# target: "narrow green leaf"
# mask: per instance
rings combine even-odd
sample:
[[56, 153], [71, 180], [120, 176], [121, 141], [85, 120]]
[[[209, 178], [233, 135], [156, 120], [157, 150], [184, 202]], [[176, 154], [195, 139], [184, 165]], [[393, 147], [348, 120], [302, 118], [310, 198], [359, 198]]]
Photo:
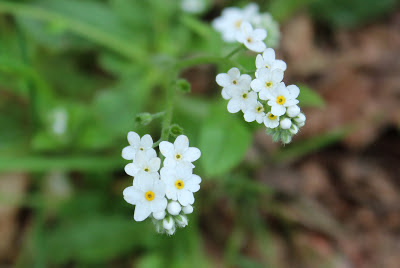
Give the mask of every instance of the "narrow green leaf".
[[321, 108], [325, 106], [325, 103], [322, 97], [317, 93], [308, 87], [304, 85], [299, 85], [300, 91], [300, 93], [298, 97], [300, 107], [314, 107]]

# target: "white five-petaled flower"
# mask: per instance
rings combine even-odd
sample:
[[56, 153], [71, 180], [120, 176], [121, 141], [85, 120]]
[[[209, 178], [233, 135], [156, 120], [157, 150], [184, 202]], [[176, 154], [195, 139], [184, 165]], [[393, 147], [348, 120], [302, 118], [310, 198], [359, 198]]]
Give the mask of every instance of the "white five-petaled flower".
[[164, 161], [164, 166], [169, 167], [175, 167], [178, 163], [188, 164], [192, 167], [195, 166], [191, 163], [198, 159], [202, 155], [199, 149], [195, 147], [189, 147], [189, 139], [184, 135], [180, 135], [175, 140], [174, 144], [166, 141], [162, 141], [159, 146], [160, 152], [166, 157]]
[[268, 93], [276, 88], [283, 79], [283, 72], [281, 69], [277, 69], [271, 70], [266, 68], [262, 68], [257, 71], [256, 79], [254, 79], [251, 83], [251, 87], [254, 91], [259, 92], [259, 98], [263, 100], [267, 100], [269, 95]]
[[165, 197], [165, 184], [161, 180], [154, 178], [147, 174], [144, 174], [135, 178], [136, 183], [132, 186], [126, 188], [123, 192], [124, 198], [127, 202], [131, 204], [136, 205], [134, 215], [134, 219], [137, 221], [142, 221], [146, 219], [151, 213], [158, 213], [164, 211], [166, 208], [168, 203]]
[[281, 60], [276, 60], [275, 57], [275, 53], [274, 49], [270, 48], [268, 48], [263, 52], [262, 56], [261, 54], [257, 55], [256, 60], [256, 65], [257, 69], [266, 68], [272, 71], [272, 70], [279, 69], [283, 71], [285, 71], [287, 66], [285, 62]]
[[251, 81], [251, 77], [250, 76], [246, 74], [240, 75], [240, 72], [238, 68], [235, 67], [230, 69], [227, 73], [221, 73], [217, 75], [216, 80], [217, 84], [223, 87], [222, 92], [222, 96], [223, 98], [228, 100], [228, 99], [232, 98], [232, 91], [243, 88], [244, 89], [248, 89]]
[[235, 7], [231, 7], [225, 8], [222, 12], [221, 16], [217, 18], [212, 22], [212, 26], [218, 31], [222, 34], [223, 40], [227, 42], [236, 42], [236, 36], [241, 30], [241, 26], [244, 21], [249, 21], [258, 14], [258, 4], [251, 3], [242, 9]]
[[198, 175], [192, 174], [192, 168], [186, 164], [178, 164], [175, 168], [165, 167], [161, 169], [161, 180], [165, 182], [166, 188], [166, 194], [167, 198], [173, 200], [178, 201], [182, 206], [186, 206], [194, 203], [194, 198], [193, 193], [198, 191], [200, 189], [200, 185], [201, 179]]
[[266, 45], [263, 41], [266, 37], [267, 36], [267, 32], [263, 29], [257, 29], [253, 30], [253, 28], [249, 22], [243, 22], [241, 25], [241, 31], [235, 35], [238, 42], [242, 43], [249, 49], [256, 52], [262, 52], [266, 49]]
[[138, 151], [136, 154], [135, 160], [131, 163], [127, 164], [125, 167], [125, 171], [128, 175], [136, 177], [136, 176], [140, 176], [147, 173], [148, 174], [152, 177], [156, 179], [160, 178], [159, 177], [158, 171], [160, 168], [161, 160], [157, 156], [155, 151], [153, 150], [149, 150], [145, 151]]
[[130, 131], [127, 136], [128, 141], [130, 145], [122, 149], [122, 157], [127, 160], [134, 160], [135, 156], [138, 151], [153, 151], [155, 154], [155, 150], [152, 148], [153, 142], [151, 136], [147, 134], [140, 138], [140, 136], [136, 133], [132, 131]]
[[250, 122], [256, 121], [259, 123], [263, 123], [265, 115], [264, 109], [263, 105], [259, 102], [256, 102], [256, 103], [249, 105], [245, 111], [244, 112], [244, 117], [245, 121]]
[[271, 106], [271, 112], [273, 115], [280, 116], [286, 113], [286, 107], [294, 105], [296, 105], [299, 101], [296, 99], [299, 94], [300, 90], [297, 86], [293, 85], [286, 87], [284, 83], [282, 82], [273, 90], [266, 92], [266, 96], [268, 100], [269, 98], [268, 105]]
[[280, 123], [279, 116], [273, 115], [270, 111], [269, 114], [268, 112], [264, 118], [264, 123], [267, 128], [276, 128], [279, 124]]
[[237, 90], [232, 91], [232, 97], [228, 103], [228, 104], [227, 108], [230, 113], [236, 113], [240, 111], [240, 110], [244, 111], [248, 109], [248, 107], [249, 107], [255, 103], [257, 103], [257, 93], [253, 91], [245, 90], [241, 90], [237, 89]]

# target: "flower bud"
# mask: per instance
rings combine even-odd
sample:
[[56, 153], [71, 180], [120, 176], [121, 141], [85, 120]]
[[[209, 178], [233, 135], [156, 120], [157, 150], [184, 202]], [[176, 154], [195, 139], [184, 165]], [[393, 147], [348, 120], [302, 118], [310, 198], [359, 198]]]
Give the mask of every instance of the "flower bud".
[[173, 235], [175, 233], [176, 229], [175, 225], [170, 229], [166, 230], [166, 233], [169, 235]]
[[293, 119], [298, 123], [304, 123], [306, 120], [306, 118], [304, 114], [302, 113], [301, 113], [296, 117], [298, 118]]
[[181, 206], [178, 202], [174, 201], [173, 201], [168, 204], [167, 209], [169, 213], [169, 214], [174, 215], [174, 216], [179, 214], [181, 210]]
[[282, 143], [287, 144], [291, 142], [292, 138], [292, 136], [287, 134], [283, 134], [281, 137], [281, 139]]
[[291, 127], [292, 123], [290, 119], [289, 118], [285, 118], [281, 120], [280, 123], [280, 127], [283, 129], [289, 129]]
[[153, 211], [153, 216], [156, 220], [160, 220], [164, 219], [166, 214], [165, 211], [161, 211], [159, 212], [154, 213]]
[[186, 216], [182, 215], [177, 215], [179, 216], [175, 217], [176, 222], [178, 226], [182, 228], [187, 226], [188, 225], [188, 221]]
[[297, 126], [294, 124], [293, 123], [290, 129], [289, 128], [290, 133], [294, 135], [298, 133], [299, 129], [298, 126]]
[[287, 108], [287, 112], [286, 112], [288, 116], [292, 118], [298, 116], [300, 113], [300, 108], [296, 105], [292, 105], [294, 106], [291, 106]]
[[170, 128], [170, 134], [171, 134], [176, 137], [183, 134], [183, 128], [180, 126], [176, 124], [173, 124]]
[[193, 211], [193, 207], [190, 205], [186, 206], [185, 205], [182, 209], [183, 213], [187, 214], [191, 214]]
[[164, 219], [163, 222], [163, 228], [167, 230], [169, 230], [173, 228], [175, 226], [174, 221], [172, 218], [173, 217], [168, 217]]
[[136, 116], [136, 122], [142, 125], [148, 125], [153, 119], [153, 118], [152, 114], [145, 112], [143, 113], [141, 113]]

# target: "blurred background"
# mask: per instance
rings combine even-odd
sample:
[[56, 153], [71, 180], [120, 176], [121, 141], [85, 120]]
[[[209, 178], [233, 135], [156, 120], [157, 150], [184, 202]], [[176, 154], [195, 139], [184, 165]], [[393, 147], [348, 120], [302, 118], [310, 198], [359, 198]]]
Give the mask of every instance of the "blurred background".
[[[145, 126], [135, 119], [139, 112], [161, 112], [165, 104], [164, 88], [169, 66], [183, 59], [205, 55], [216, 57], [227, 54], [234, 46], [223, 42], [209, 24], [226, 6], [244, 6], [248, 1], [207, 0], [199, 14], [191, 14], [182, 10], [180, 1], [152, 0], [59, 0], [22, 1], [0, 1], [0, 267], [306, 267], [400, 267], [400, 9], [398, 0], [284, 0], [256, 1], [263, 12], [270, 12], [281, 28], [280, 42], [276, 44], [277, 58], [285, 60], [288, 66], [284, 82], [301, 86], [300, 104], [307, 117], [306, 124], [290, 145], [274, 144], [259, 125], [246, 123], [240, 114], [229, 114], [215, 82], [215, 75], [232, 67], [229, 63], [203, 64], [182, 70], [181, 76], [191, 84], [191, 94], [179, 93], [175, 100], [173, 122], [182, 126], [192, 145], [201, 149], [203, 157], [197, 162], [195, 171], [203, 180], [188, 227], [181, 229], [172, 237], [157, 234], [150, 221], [138, 223], [133, 220], [133, 207], [123, 200], [122, 191], [133, 182], [123, 169], [127, 162], [121, 158], [121, 149], [127, 145], [126, 134], [131, 130], [141, 134], [150, 133], [156, 141], [160, 135], [161, 120], [157, 119]], [[255, 54], [245, 53], [235, 58], [244, 66], [254, 69]]]

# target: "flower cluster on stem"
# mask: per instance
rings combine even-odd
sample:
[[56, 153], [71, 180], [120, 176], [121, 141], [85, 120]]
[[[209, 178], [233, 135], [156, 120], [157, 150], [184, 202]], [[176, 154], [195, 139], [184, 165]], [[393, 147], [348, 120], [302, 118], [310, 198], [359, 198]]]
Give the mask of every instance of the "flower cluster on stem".
[[153, 141], [150, 135], [147, 134], [141, 137], [135, 132], [128, 132], [128, 139], [129, 145], [122, 150], [122, 158], [133, 161], [125, 166], [126, 173], [134, 178], [132, 185], [126, 188], [123, 192], [124, 199], [130, 204], [135, 205], [134, 221], [143, 221], [150, 217], [159, 233], [174, 234], [177, 227], [184, 227], [189, 223], [186, 215], [193, 212], [193, 205], [195, 200], [194, 195], [200, 188], [201, 178], [197, 175], [193, 174], [194, 167], [193, 162], [200, 158], [201, 154], [200, 149], [193, 147], [189, 147], [189, 140], [184, 134], [177, 137], [174, 143], [166, 141], [160, 142], [159, 147], [160, 152], [165, 158], [162, 164], [153, 146]]

